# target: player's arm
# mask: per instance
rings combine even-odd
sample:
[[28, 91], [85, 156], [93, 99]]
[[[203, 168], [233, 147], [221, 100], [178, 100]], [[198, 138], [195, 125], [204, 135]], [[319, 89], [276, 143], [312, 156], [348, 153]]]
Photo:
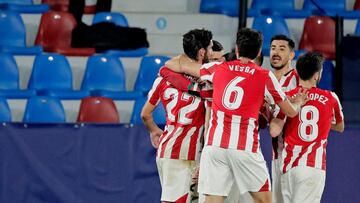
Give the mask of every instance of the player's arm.
[[168, 60], [165, 64], [165, 66], [172, 70], [172, 71], [180, 73], [184, 73], [195, 77], [200, 77], [200, 72], [201, 64], [195, 63], [197, 62], [190, 61], [185, 57], [181, 55], [180, 55]]
[[344, 122], [344, 118], [342, 110], [342, 107], [340, 102], [336, 94], [332, 92], [331, 93], [334, 98], [334, 105], [333, 109], [334, 113], [334, 120], [331, 126], [331, 130], [333, 130], [342, 133], [344, 130], [345, 126]]
[[276, 137], [281, 134], [282, 131], [284, 126], [285, 122], [283, 119], [275, 118], [273, 118], [270, 123], [270, 128], [269, 126], [270, 134], [272, 137]]
[[296, 116], [300, 110], [302, 106], [306, 103], [307, 99], [307, 95], [306, 91], [299, 91], [297, 94], [290, 98], [287, 98], [285, 94], [281, 89], [281, 87], [279, 83], [271, 71], [267, 72], [266, 83], [266, 92], [265, 90], [268, 99], [273, 103], [277, 104], [280, 108], [280, 109], [286, 116], [291, 117], [291, 118]]
[[143, 107], [142, 111], [141, 112], [141, 117], [144, 124], [150, 133], [151, 145], [152, 143], [153, 147], [158, 148], [159, 144], [159, 139], [163, 132], [157, 125], [154, 121], [152, 113], [156, 107], [156, 105], [151, 104], [148, 100]]

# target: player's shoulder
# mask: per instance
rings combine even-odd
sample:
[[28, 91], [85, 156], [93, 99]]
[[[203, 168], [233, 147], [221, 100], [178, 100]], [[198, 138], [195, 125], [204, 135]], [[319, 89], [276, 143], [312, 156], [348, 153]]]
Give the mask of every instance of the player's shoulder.
[[221, 65], [225, 65], [223, 64], [227, 62], [210, 62], [208, 63], [203, 64], [201, 68], [204, 69], [208, 69]]
[[299, 92], [300, 89], [301, 91], [302, 87], [300, 86], [299, 86], [295, 87], [295, 88], [290, 90], [286, 92], [285, 91], [286, 95], [291, 96], [292, 96]]

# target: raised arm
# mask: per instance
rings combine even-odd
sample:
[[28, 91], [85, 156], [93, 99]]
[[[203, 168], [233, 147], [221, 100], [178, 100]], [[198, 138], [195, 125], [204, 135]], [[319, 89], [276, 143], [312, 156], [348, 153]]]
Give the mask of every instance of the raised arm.
[[200, 72], [201, 64], [192, 61], [185, 56], [184, 55], [180, 55], [168, 60], [165, 64], [165, 66], [172, 70], [172, 71], [180, 73], [184, 73], [195, 77], [200, 77]]

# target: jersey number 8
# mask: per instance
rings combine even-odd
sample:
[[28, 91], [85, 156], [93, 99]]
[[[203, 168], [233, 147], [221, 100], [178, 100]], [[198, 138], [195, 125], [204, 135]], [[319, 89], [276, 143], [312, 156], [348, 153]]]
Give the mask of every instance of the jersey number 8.
[[[308, 106], [304, 106], [301, 110], [299, 114], [300, 123], [298, 131], [300, 137], [303, 141], [310, 142], [314, 141], [318, 136], [318, 129], [319, 113], [318, 109], [314, 106], [310, 105]], [[310, 115], [310, 116], [307, 115], [311, 114]]]

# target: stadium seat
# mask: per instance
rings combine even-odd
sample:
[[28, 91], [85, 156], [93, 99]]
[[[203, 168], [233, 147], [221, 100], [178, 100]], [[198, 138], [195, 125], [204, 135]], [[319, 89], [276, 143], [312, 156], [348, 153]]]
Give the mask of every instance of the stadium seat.
[[[142, 124], [141, 114], [142, 108], [146, 101], [147, 101], [146, 97], [142, 97], [138, 99], [135, 102], [130, 122], [133, 124]], [[162, 103], [159, 103], [159, 104], [155, 109], [153, 113], [153, 117], [156, 124], [163, 125], [161, 124], [166, 124], [166, 113]]]
[[158, 74], [160, 68], [164, 65], [166, 61], [170, 59], [169, 57], [165, 56], [144, 56], [141, 61], [139, 70], [136, 81], [135, 80], [134, 90], [139, 91], [145, 91], [146, 93], [151, 89], [152, 85]]
[[112, 99], [103, 97], [88, 97], [81, 100], [80, 110], [78, 115], [77, 122], [100, 123], [119, 123], [120, 121], [119, 114], [118, 114], [116, 106]]
[[69, 56], [87, 56], [91, 55], [95, 53], [95, 48], [75, 48], [71, 47], [72, 30], [76, 27], [77, 24], [75, 19], [72, 14], [65, 12], [59, 12], [51, 11], [42, 15], [36, 39], [35, 44], [43, 46], [45, 52], [54, 52]]
[[360, 21], [359, 19], [356, 25], [355, 32], [354, 34], [358, 36], [360, 36]]
[[335, 68], [331, 60], [325, 60], [324, 65], [323, 63], [323, 68], [322, 75], [321, 79], [318, 85], [319, 88], [329, 90], [333, 90], [334, 84], [334, 70]]
[[28, 123], [63, 123], [66, 121], [64, 108], [63, 107], [59, 99], [57, 98], [51, 97], [35, 96], [37, 97], [32, 97], [28, 99], [25, 109], [24, 117], [23, 118], [23, 122]]
[[264, 56], [269, 56], [270, 48], [269, 50], [271, 38], [275, 35], [278, 34], [282, 34], [290, 37], [290, 33], [288, 27], [284, 18], [280, 16], [259, 16], [254, 18], [253, 27], [252, 25], [253, 28], [262, 32], [264, 37], [263, 46], [263, 52]]
[[[200, 12], [203, 13], [211, 13], [222, 14], [233, 17], [238, 17], [239, 15], [239, 1], [237, 0], [220, 0], [222, 1], [216, 0], [201, 0], [200, 8]], [[248, 10], [248, 17], [253, 17], [259, 15], [258, 11], [254, 10]]]
[[11, 122], [11, 112], [8, 104], [6, 99], [2, 97], [0, 97], [0, 122]]
[[360, 10], [360, 0], [356, 0], [353, 8], [355, 10]]
[[[346, 12], [346, 0], [325, 0], [327, 1], [321, 0], [304, 0], [303, 6], [303, 10], [307, 10], [312, 11], [313, 15], [325, 15], [330, 16], [341, 15]], [[317, 4], [321, 9], [317, 9], [319, 8], [316, 6]], [[322, 11], [322, 10], [325, 12], [324, 14]], [[317, 3], [315, 4], [313, 2]]]
[[248, 10], [253, 10], [253, 12], [261, 13], [263, 15], [279, 15], [288, 18], [305, 18], [311, 15], [311, 12], [306, 10], [295, 10], [295, 1], [293, 0], [253, 0], [252, 3], [251, 8]]
[[[311, 16], [305, 20], [303, 32], [300, 41], [299, 45], [299, 49], [310, 51], [317, 51], [323, 53], [324, 57], [331, 60], [335, 60], [335, 21], [331, 17], [325, 16]], [[326, 33], [326, 37], [324, 37], [323, 33]]]
[[69, 4], [69, 0], [42, 0], [43, 5], [44, 4], [48, 4], [51, 10], [54, 11], [67, 12], [68, 10]]
[[[119, 26], [128, 27], [130, 27], [126, 18], [122, 13], [118, 12], [99, 12], [101, 13], [96, 13], [93, 19], [93, 24], [94, 24], [102, 22], [111, 22]], [[104, 53], [111, 55], [114, 55], [118, 57], [139, 57], [144, 56], [149, 53], [148, 52], [148, 48], [144, 47], [132, 50], [109, 50]]]
[[0, 67], [1, 71], [0, 76], [0, 96], [2, 97], [15, 99], [26, 98], [30, 97], [35, 95], [35, 91], [31, 90], [20, 90], [19, 83], [19, 72], [18, 67], [14, 58], [12, 55], [5, 53], [0, 53]]
[[51, 54], [40, 54], [36, 56], [33, 67], [30, 79], [28, 85], [28, 89], [36, 90], [38, 95], [43, 95], [57, 97], [63, 99], [80, 99], [89, 96], [89, 91], [73, 91], [73, 83], [72, 72], [68, 60], [62, 55], [53, 53]]
[[1, 9], [6, 10], [8, 10], [20, 13], [43, 13], [48, 11], [49, 10], [49, 6], [46, 4], [39, 4], [35, 5], [33, 2], [33, 0], [0, 0], [1, 8]]
[[115, 24], [120, 26], [127, 27], [129, 26], [127, 19], [122, 13], [118, 12], [99, 12], [101, 13], [96, 13], [94, 16], [92, 24], [95, 24], [101, 22], [111, 22]]
[[42, 46], [26, 47], [26, 33], [25, 26], [21, 17], [18, 13], [10, 11], [0, 11], [0, 37], [1, 35], [0, 42], [0, 47], [3, 52], [7, 52], [12, 54], [27, 55], [31, 55], [36, 54], [42, 52]]
[[125, 81], [125, 74], [123, 66], [120, 60], [114, 56], [106, 55], [95, 55], [90, 57], [89, 57], [83, 79], [81, 89], [84, 90], [90, 91], [92, 96], [101, 96], [108, 97], [114, 99], [124, 100], [128, 99], [129, 100], [135, 99], [142, 94], [135, 92], [126, 92]]

